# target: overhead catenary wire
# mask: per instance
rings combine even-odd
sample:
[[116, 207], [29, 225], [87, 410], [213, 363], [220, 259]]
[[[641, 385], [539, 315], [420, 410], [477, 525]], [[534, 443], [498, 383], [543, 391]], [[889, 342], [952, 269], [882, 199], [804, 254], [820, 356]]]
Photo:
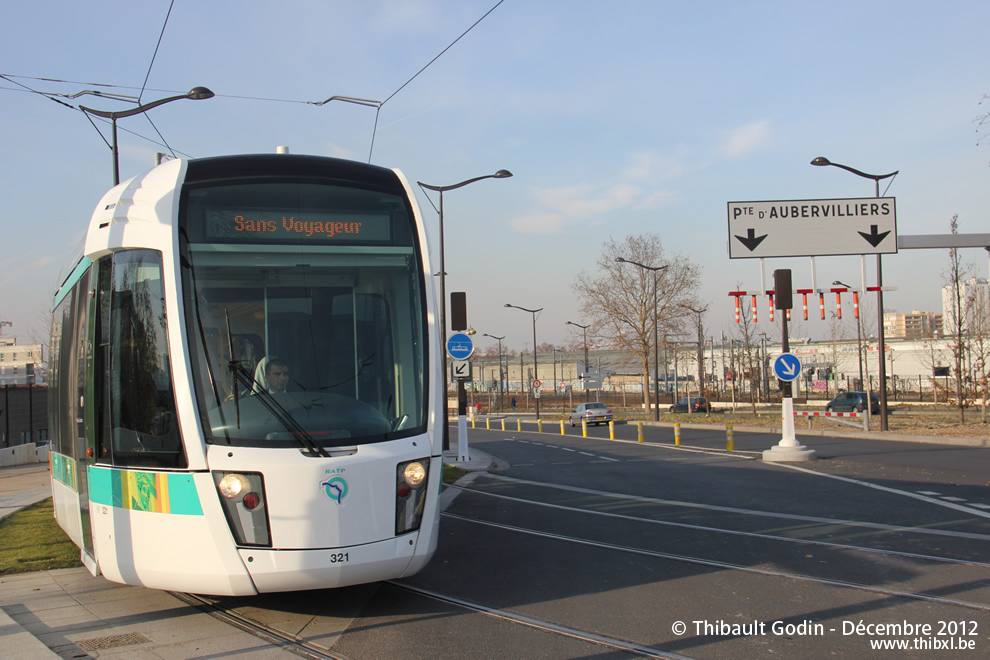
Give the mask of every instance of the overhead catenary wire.
[[[25, 91], [43, 96], [66, 107], [83, 112], [78, 107], [59, 99], [75, 98], [84, 93], [119, 100], [135, 100], [122, 94], [104, 93], [97, 90], [87, 90], [73, 94], [39, 91], [17, 80], [31, 80], [59, 84], [73, 84], [110, 89], [131, 90], [138, 90], [137, 104], [146, 91], [155, 91], [163, 93], [178, 94], [184, 93], [176, 90], [150, 89], [147, 86], [175, 1], [171, 1], [142, 87], [125, 86], [106, 83], [84, 82], [48, 77], [40, 77], [11, 74], [0, 74], [0, 80], [5, 80], [21, 89], [0, 88], [7, 91]], [[372, 132], [368, 161], [372, 158], [379, 120], [382, 106], [401, 92], [501, 5], [505, 0], [498, 0], [493, 6], [427, 63], [381, 102], [368, 99], [342, 96], [332, 96], [324, 100], [318, 101], [286, 99], [280, 98], [217, 94], [216, 97], [234, 99], [322, 106], [332, 100], [340, 100], [376, 108], [376, 114]], [[168, 149], [174, 157], [176, 153], [167, 143], [150, 118], [145, 115], [158, 135], [160, 142], [126, 129], [122, 129], [131, 134]], [[97, 129], [101, 136], [106, 141], [101, 132]], [[90, 117], [91, 124], [96, 125]]]

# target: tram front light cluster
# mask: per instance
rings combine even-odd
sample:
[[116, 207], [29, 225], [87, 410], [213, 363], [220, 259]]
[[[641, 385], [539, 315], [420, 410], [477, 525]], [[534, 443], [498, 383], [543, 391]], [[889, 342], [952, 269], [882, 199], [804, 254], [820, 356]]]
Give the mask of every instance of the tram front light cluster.
[[397, 466], [396, 497], [396, 536], [418, 529], [421, 523], [426, 500], [429, 469], [429, 457], [401, 463]]
[[240, 546], [267, 546], [271, 545], [264, 491], [264, 481], [261, 473], [241, 472], [229, 472], [215, 471], [213, 475], [223, 509], [232, 533]]

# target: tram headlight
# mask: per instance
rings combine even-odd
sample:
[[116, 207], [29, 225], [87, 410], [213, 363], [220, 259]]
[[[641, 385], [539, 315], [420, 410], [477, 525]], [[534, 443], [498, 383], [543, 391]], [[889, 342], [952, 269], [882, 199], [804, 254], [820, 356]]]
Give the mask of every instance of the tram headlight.
[[218, 489], [221, 495], [227, 499], [235, 499], [245, 493], [251, 488], [247, 477], [241, 474], [227, 474], [220, 479], [218, 485]]
[[405, 465], [403, 473], [405, 481], [411, 488], [418, 488], [425, 480], [427, 476], [427, 470], [421, 461], [414, 461]]
[[429, 457], [401, 463], [397, 466], [396, 495], [396, 536], [418, 529], [421, 522], [427, 496], [426, 486], [428, 482], [429, 466]]
[[238, 546], [271, 546], [263, 477], [260, 473], [244, 472], [239, 473], [216, 471], [213, 475], [222, 506], [232, 534]]

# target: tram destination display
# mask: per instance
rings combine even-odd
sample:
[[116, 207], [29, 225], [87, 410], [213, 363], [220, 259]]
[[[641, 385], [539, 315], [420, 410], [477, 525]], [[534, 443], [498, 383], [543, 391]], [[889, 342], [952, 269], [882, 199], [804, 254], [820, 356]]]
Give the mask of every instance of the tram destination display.
[[392, 236], [392, 220], [389, 214], [380, 214], [345, 212], [337, 213], [296, 211], [290, 214], [277, 211], [255, 210], [245, 211], [212, 209], [205, 213], [205, 234], [208, 241], [260, 243], [309, 242], [322, 244], [345, 243], [390, 243]]

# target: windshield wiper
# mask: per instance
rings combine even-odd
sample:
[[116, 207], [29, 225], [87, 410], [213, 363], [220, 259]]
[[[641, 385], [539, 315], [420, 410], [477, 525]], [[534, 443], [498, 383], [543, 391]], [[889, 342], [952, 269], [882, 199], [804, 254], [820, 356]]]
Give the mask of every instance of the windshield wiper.
[[[264, 388], [257, 388], [253, 395], [292, 435], [299, 445], [310, 455], [325, 457], [331, 456], [323, 447], [319, 445], [302, 425]], [[231, 330], [228, 309], [224, 308], [230, 358], [228, 365], [233, 381], [233, 393], [237, 428], [240, 428], [240, 393], [238, 387], [239, 383], [244, 385], [247, 391], [253, 390], [255, 384], [253, 375], [249, 374], [240, 361], [234, 359], [233, 338]]]

